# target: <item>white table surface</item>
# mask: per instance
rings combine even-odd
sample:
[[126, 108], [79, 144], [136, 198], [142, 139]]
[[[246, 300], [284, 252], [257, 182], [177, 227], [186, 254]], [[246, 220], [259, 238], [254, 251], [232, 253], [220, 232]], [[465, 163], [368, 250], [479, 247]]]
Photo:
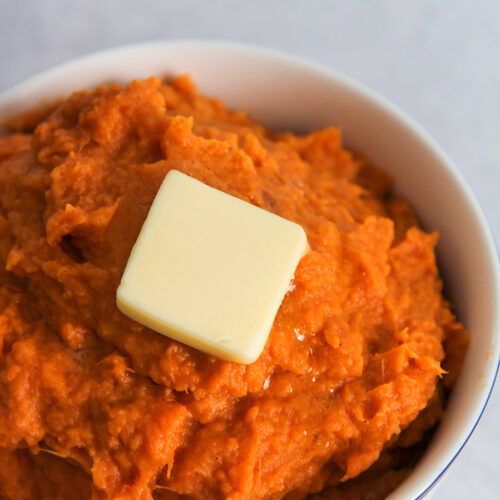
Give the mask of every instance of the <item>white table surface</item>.
[[[421, 0], [417, 2], [406, 0], [254, 0], [250, 1], [232, 0], [0, 0], [0, 92], [29, 75], [52, 65], [92, 51], [138, 41], [165, 38], [201, 38], [228, 39], [258, 44], [287, 51], [327, 65], [351, 76], [380, 92], [416, 119], [444, 148], [460, 168], [481, 202], [498, 241], [500, 234], [500, 0], [458, 1]], [[490, 500], [500, 497], [500, 390], [497, 384], [485, 414], [471, 439], [442, 481], [435, 495], [437, 499]]]

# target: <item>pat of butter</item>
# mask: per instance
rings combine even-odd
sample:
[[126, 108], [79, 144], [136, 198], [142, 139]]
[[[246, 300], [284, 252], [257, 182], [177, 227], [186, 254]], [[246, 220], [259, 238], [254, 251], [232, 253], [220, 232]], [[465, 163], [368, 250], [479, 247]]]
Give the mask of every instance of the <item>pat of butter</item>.
[[117, 293], [117, 305], [124, 314], [155, 331], [205, 352], [229, 360], [245, 363], [254, 362], [262, 352], [277, 312], [300, 260], [308, 248], [306, 235], [299, 225], [208, 186], [174, 169], [168, 173], [155, 199], [130, 256]]

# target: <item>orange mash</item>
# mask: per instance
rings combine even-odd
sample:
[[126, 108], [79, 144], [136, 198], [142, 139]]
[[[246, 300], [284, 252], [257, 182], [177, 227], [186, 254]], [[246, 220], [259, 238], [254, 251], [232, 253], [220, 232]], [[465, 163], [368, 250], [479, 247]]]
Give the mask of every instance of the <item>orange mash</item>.
[[[35, 125], [17, 119], [17, 129], [0, 136], [0, 495], [4, 499], [253, 499], [301, 499], [312, 493], [318, 498], [381, 499], [408, 474], [429, 431], [442, 416], [444, 397], [458, 375], [468, 339], [444, 298], [433, 251], [438, 235], [421, 230], [407, 202], [391, 194], [391, 178], [342, 147], [340, 131], [332, 127], [303, 136], [272, 133], [240, 112], [229, 111], [221, 101], [200, 96], [187, 76], [166, 84], [153, 78], [124, 87], [116, 85], [74, 93]], [[311, 250], [302, 260], [279, 311], [262, 356], [250, 366], [223, 361], [166, 338], [125, 317], [115, 306], [116, 290], [130, 252], [161, 182], [170, 169], [177, 169], [209, 185], [300, 224], [306, 232]]]

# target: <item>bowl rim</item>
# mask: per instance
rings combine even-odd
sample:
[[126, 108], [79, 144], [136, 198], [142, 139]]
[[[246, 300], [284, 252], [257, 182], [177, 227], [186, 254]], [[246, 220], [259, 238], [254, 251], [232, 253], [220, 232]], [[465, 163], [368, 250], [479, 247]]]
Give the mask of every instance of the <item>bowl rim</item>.
[[[96, 51], [70, 59], [27, 76], [8, 88], [0, 92], [0, 121], [10, 116], [5, 110], [12, 99], [35, 86], [58, 77], [83, 64], [90, 65], [127, 53], [155, 48], [170, 49], [176, 47], [205, 49], [205, 48], [250, 54], [263, 59], [284, 61], [303, 71], [324, 77], [336, 85], [350, 90], [368, 100], [370, 104], [393, 116], [401, 126], [405, 128], [421, 142], [439, 161], [441, 167], [454, 177], [482, 235], [486, 253], [489, 259], [493, 273], [493, 284], [498, 298], [500, 287], [500, 278], [499, 251], [489, 224], [479, 202], [462, 173], [451, 159], [425, 129], [405, 112], [381, 94], [353, 78], [326, 65], [282, 51], [254, 44], [223, 40], [192, 38], [176, 38], [172, 39], [159, 39], [127, 44]], [[483, 415], [493, 390], [500, 368], [500, 312], [497, 310], [493, 319], [492, 338], [497, 343], [492, 343], [492, 358], [497, 363], [490, 363], [484, 378], [489, 391], [475, 397], [470, 413], [471, 417], [467, 421], [468, 430], [465, 438], [457, 442], [451, 454], [445, 452], [441, 454], [449, 456], [447, 463], [431, 480], [424, 483], [421, 490], [414, 498], [418, 500], [424, 498], [436, 485], [466, 445]], [[31, 105], [24, 110], [32, 109]]]

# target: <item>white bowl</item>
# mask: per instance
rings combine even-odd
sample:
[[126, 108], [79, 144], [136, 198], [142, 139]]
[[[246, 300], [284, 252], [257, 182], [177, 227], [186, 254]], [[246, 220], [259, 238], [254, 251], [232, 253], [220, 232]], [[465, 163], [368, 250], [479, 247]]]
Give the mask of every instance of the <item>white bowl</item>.
[[416, 124], [393, 105], [375, 93], [350, 79], [331, 70], [278, 52], [238, 44], [203, 41], [160, 41], [129, 46], [99, 53], [71, 61], [31, 77], [0, 96], [0, 120], [67, 94], [74, 90], [110, 82], [123, 82], [152, 75], [163, 76], [190, 73], [202, 92], [221, 98], [232, 107], [246, 109], [257, 119], [275, 129], [312, 130], [332, 124], [342, 126], [346, 146], [363, 153], [373, 162], [396, 176], [396, 190], [410, 200], [425, 228], [439, 230], [441, 234], [438, 256], [448, 296], [456, 306], [457, 315], [470, 332], [471, 342], [461, 376], [448, 404], [445, 416], [425, 454], [409, 477], [390, 496], [390, 500], [407, 500], [421, 498], [429, 492], [465, 444], [480, 418], [492, 389], [499, 363], [500, 341], [500, 325], [499, 304], [500, 274], [494, 241], [478, 204], [458, 170], [436, 143]]

